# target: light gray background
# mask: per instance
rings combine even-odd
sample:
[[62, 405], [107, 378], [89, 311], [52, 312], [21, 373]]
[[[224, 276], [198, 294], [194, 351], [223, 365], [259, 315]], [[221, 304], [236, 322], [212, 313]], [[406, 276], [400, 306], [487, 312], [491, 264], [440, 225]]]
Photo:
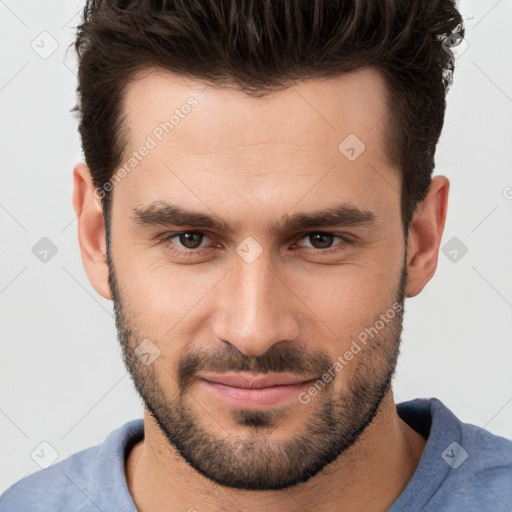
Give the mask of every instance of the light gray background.
[[[58, 460], [104, 440], [107, 434], [130, 419], [142, 416], [142, 406], [121, 361], [110, 302], [97, 295], [88, 281], [81, 262], [76, 235], [77, 224], [71, 201], [73, 165], [82, 159], [76, 120], [69, 111], [75, 102], [76, 63], [72, 48], [65, 54], [81, 14], [82, 2], [0, 0], [1, 65], [0, 70], [0, 146], [2, 185], [0, 190], [1, 250], [0, 299], [2, 334], [0, 351], [0, 493], [16, 480], [41, 468], [32, 454], [45, 452], [43, 463], [50, 463], [54, 449]], [[466, 24], [468, 48], [459, 54], [453, 86], [449, 93], [445, 126], [437, 152], [437, 173], [449, 177], [451, 184], [448, 218], [442, 246], [456, 236], [469, 250], [454, 263], [441, 252], [437, 274], [417, 298], [407, 299], [402, 353], [395, 383], [396, 401], [435, 396], [443, 401], [461, 419], [512, 439], [512, 164], [512, 5], [512, 0], [463, 1], [460, 5]], [[31, 249], [43, 237], [48, 237], [59, 251], [45, 263], [36, 258]], [[56, 43], [58, 48], [48, 55]]]

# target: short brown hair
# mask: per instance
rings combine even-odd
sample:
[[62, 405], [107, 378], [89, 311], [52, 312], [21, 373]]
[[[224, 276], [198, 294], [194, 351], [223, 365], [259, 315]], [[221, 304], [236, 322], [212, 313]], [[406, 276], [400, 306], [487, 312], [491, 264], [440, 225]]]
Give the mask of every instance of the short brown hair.
[[[79, 113], [79, 128], [85, 160], [91, 171], [95, 187], [102, 188], [121, 162], [127, 141], [123, 127], [123, 95], [127, 85], [138, 72], [150, 67], [158, 67], [212, 84], [235, 86], [249, 95], [261, 96], [286, 87], [301, 79], [331, 77], [369, 66], [377, 68], [386, 77], [388, 115], [385, 147], [388, 161], [399, 170], [401, 179], [401, 213], [405, 236], [418, 202], [424, 199], [430, 185], [436, 147], [444, 122], [446, 93], [452, 82], [455, 59], [449, 48], [464, 37], [463, 19], [451, 0], [111, 0], [86, 0], [82, 23], [78, 26], [75, 47], [79, 58], [78, 81], [78, 101], [73, 110]], [[108, 238], [111, 191], [101, 197]]]

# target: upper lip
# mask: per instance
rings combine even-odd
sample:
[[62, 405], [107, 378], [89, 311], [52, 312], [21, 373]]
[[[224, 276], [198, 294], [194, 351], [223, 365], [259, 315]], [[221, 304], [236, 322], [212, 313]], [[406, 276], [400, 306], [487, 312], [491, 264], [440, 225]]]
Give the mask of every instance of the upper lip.
[[257, 375], [246, 373], [225, 373], [221, 374], [205, 374], [201, 375], [202, 378], [209, 381], [223, 384], [229, 386], [243, 388], [253, 389], [263, 388], [281, 385], [288, 385], [306, 382], [313, 379], [290, 374], [277, 373], [273, 374], [263, 374]]

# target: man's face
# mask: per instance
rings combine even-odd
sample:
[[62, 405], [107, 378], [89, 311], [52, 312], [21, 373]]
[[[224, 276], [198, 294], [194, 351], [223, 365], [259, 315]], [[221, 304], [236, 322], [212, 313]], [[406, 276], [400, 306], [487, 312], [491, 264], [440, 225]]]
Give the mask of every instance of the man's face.
[[[133, 151], [140, 151], [137, 163], [113, 189], [109, 255], [109, 277], [125, 361], [146, 406], [169, 442], [194, 469], [221, 485], [250, 489], [280, 489], [306, 481], [354, 444], [361, 432], [370, 424], [390, 386], [400, 342], [406, 274], [398, 171], [387, 165], [384, 144], [384, 81], [375, 71], [368, 69], [333, 79], [306, 81], [259, 99], [233, 90], [209, 87], [163, 72], [149, 74], [128, 86], [125, 107], [129, 142], [126, 163]], [[299, 383], [268, 391], [241, 391], [209, 380], [219, 376], [259, 376], [270, 373], [296, 377]], [[223, 222], [201, 227], [177, 214], [176, 208]], [[346, 208], [338, 221], [305, 222], [310, 215]], [[168, 134], [161, 126], [177, 108], [179, 120]]]

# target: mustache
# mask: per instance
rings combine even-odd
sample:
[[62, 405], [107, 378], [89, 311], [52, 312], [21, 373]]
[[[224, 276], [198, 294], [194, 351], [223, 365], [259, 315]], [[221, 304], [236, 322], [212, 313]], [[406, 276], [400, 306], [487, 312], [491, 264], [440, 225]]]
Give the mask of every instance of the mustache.
[[274, 344], [267, 352], [258, 356], [244, 354], [232, 345], [225, 348], [217, 348], [212, 351], [201, 349], [185, 354], [180, 361], [178, 367], [178, 384], [182, 391], [186, 390], [193, 382], [199, 372], [212, 373], [237, 372], [272, 373], [289, 373], [321, 376], [332, 364], [331, 358], [322, 351], [307, 352], [296, 346], [282, 344]]

